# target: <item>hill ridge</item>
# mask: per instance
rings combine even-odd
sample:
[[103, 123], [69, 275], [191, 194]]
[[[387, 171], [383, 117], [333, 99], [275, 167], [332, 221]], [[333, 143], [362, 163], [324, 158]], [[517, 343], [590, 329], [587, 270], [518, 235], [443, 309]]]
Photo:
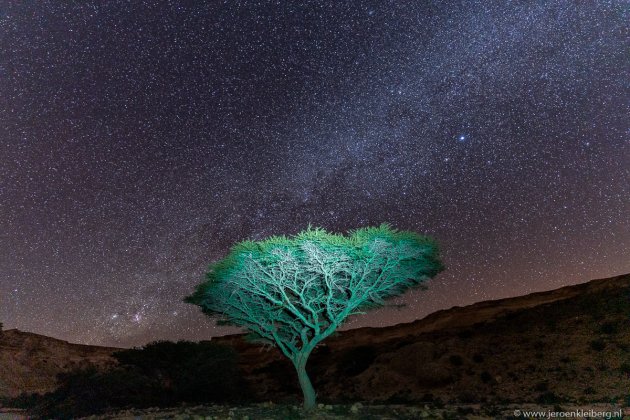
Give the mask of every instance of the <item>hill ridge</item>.
[[[321, 395], [368, 400], [392, 398], [417, 398], [425, 393], [454, 399], [464, 386], [476, 387], [484, 392], [502, 393], [502, 398], [533, 393], [514, 384], [504, 390], [488, 387], [506, 381], [500, 371], [515, 370], [514, 375], [527, 375], [532, 380], [544, 381], [551, 373], [532, 371], [537, 365], [557, 366], [575, 357], [572, 375], [578, 376], [597, 364], [612, 363], [607, 380], [618, 382], [630, 390], [630, 378], [614, 377], [630, 347], [630, 327], [627, 322], [630, 304], [614, 290], [627, 290], [630, 300], [630, 273], [520, 296], [484, 301], [437, 311], [419, 320], [381, 328], [365, 327], [342, 331], [329, 338], [316, 349], [309, 362], [309, 368]], [[111, 354], [120, 348], [79, 344], [10, 328], [0, 335], [0, 396], [14, 396], [22, 392], [47, 392], [57, 387], [56, 374], [72, 369], [93, 365], [105, 369], [117, 364]], [[259, 398], [269, 399], [288, 398], [299, 394], [296, 383], [285, 380], [294, 376], [293, 368], [277, 349], [264, 347], [244, 341], [244, 333], [212, 338], [213, 342], [232, 346], [240, 356], [239, 366], [248, 380], [258, 385]], [[546, 351], [537, 353], [536, 364], [531, 364], [531, 351], [524, 353], [520, 346], [502, 342], [500, 337], [515, 336], [529, 348], [543, 347]], [[601, 351], [589, 349], [589, 340], [577, 341], [571, 334], [607, 341]], [[485, 371], [481, 384], [461, 374], [459, 362], [470, 372]], [[614, 337], [600, 334], [601, 325], [606, 322], [615, 324], [618, 331]], [[560, 377], [567, 395], [578, 395], [580, 391]], [[480, 358], [487, 357], [486, 362], [471, 362]], [[572, 349], [563, 351], [572, 342]], [[344, 365], [354, 366], [348, 371]]]

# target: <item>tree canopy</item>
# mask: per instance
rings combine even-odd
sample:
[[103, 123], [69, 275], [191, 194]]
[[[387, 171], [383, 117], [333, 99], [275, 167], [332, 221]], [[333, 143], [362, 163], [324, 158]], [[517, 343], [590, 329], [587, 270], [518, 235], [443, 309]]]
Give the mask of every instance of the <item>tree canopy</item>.
[[[186, 301], [200, 306], [206, 314], [218, 317], [220, 324], [245, 327], [252, 333], [249, 337], [274, 344], [295, 364], [305, 396], [305, 407], [314, 406], [314, 394], [309, 396], [305, 390], [310, 384], [304, 370], [308, 357], [317, 344], [330, 335], [350, 316], [384, 304], [387, 298], [398, 295], [434, 276], [443, 269], [436, 244], [432, 239], [413, 232], [396, 230], [384, 224], [378, 227], [367, 227], [352, 231], [346, 236], [311, 227], [291, 237], [276, 236], [260, 241], [242, 241], [233, 246], [226, 257], [210, 265], [207, 278]], [[300, 377], [302, 370], [305, 378]]]

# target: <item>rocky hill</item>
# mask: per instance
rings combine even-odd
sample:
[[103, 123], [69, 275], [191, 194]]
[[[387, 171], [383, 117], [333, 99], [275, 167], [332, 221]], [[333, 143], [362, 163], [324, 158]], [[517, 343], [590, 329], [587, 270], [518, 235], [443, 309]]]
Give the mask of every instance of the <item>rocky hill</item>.
[[56, 378], [57, 374], [77, 368], [93, 365], [104, 368], [114, 365], [115, 361], [110, 354], [117, 349], [104, 347], [80, 345], [44, 336], [12, 329], [0, 332], [0, 397], [14, 397], [22, 392], [31, 393], [42, 393], [54, 389], [57, 383]]
[[[440, 311], [412, 323], [383, 328], [364, 328], [346, 331], [330, 338], [313, 353], [307, 366], [320, 399], [335, 401], [353, 400], [391, 402], [425, 401], [462, 402], [487, 402], [529, 401], [553, 404], [560, 401], [609, 401], [630, 396], [630, 274], [518, 297], [491, 301]], [[216, 339], [239, 348], [244, 370], [264, 399], [276, 399], [280, 396], [301, 396], [293, 368], [274, 348], [267, 351], [243, 342], [240, 336], [230, 336]]]
[[[343, 332], [329, 339], [315, 350], [307, 366], [321, 401], [362, 401], [400, 403], [413, 401], [470, 403], [474, 402], [505, 403], [512, 401], [526, 401], [550, 404], [565, 401], [609, 401], [630, 397], [630, 274], [524, 296], [486, 302], [440, 311], [416, 322], [383, 328], [362, 328]], [[110, 354], [117, 349], [72, 344], [42, 336], [9, 330], [0, 339], [0, 395], [14, 395], [21, 391], [41, 392], [55, 388], [55, 374], [81, 365], [94, 364], [104, 367], [114, 364]], [[260, 400], [296, 401], [302, 398], [293, 367], [276, 349], [263, 347], [245, 342], [240, 334], [212, 339], [234, 347], [240, 355], [240, 367]]]

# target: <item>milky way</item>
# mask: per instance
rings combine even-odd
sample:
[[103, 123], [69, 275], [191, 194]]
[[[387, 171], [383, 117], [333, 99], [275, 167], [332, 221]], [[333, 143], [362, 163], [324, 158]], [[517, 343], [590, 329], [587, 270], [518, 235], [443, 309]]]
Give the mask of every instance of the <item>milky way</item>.
[[82, 343], [130, 346], [158, 339], [202, 339], [235, 331], [216, 326], [196, 308], [181, 301], [202, 279], [207, 264], [223, 256], [234, 241], [298, 232], [310, 223], [336, 232], [384, 222], [434, 236], [440, 243], [447, 270], [429, 283], [429, 290], [407, 293], [402, 310], [387, 308], [353, 320], [346, 327], [390, 325], [415, 320], [437, 309], [559, 287], [630, 271], [630, 127], [629, 2], [482, 1], [336, 2], [144, 2], [0, 2], [0, 321], [11, 327]]

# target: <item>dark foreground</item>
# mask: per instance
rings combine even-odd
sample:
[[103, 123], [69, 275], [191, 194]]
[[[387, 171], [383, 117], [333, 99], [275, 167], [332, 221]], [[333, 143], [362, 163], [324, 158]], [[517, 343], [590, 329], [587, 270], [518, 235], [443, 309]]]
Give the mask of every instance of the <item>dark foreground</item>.
[[[297, 405], [277, 405], [270, 402], [245, 406], [208, 405], [198, 406], [185, 406], [167, 409], [161, 408], [131, 409], [94, 416], [86, 417], [86, 419], [114, 419], [118, 420], [157, 419], [224, 420], [247, 420], [306, 419], [310, 420], [329, 419], [372, 419], [376, 420], [395, 419], [521, 419], [530, 418], [593, 418], [630, 419], [630, 407], [622, 407], [618, 405], [605, 404], [548, 406], [533, 404], [494, 406], [483, 406], [476, 404], [447, 406], [439, 408], [426, 405], [364, 405], [360, 403], [349, 405], [328, 405], [320, 404], [317, 410], [307, 414]], [[26, 412], [18, 411], [0, 411], [0, 419], [27, 419]]]

